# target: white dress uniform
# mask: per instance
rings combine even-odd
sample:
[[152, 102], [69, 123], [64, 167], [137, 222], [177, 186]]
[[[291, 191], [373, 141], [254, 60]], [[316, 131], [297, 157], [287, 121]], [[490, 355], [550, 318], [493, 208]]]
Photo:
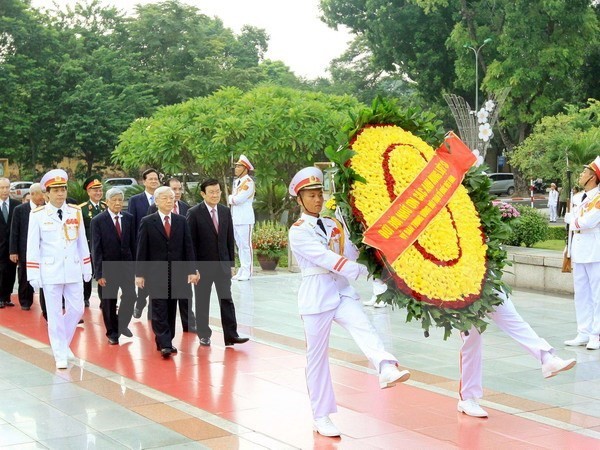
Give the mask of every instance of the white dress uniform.
[[[53, 353], [58, 367], [64, 369], [70, 352], [69, 347], [78, 323], [84, 313], [83, 290], [82, 279], [91, 279], [92, 269], [81, 209], [77, 206], [65, 204], [60, 209], [48, 203], [31, 212], [28, 230], [27, 251], [27, 280], [35, 287], [44, 289], [48, 316], [48, 332]], [[66, 172], [57, 169], [49, 172], [42, 180], [42, 184], [45, 188], [66, 185]], [[65, 311], [63, 315], [62, 302], [63, 296], [65, 300]], [[64, 184], [60, 184], [59, 178], [64, 178]], [[59, 218], [58, 209], [62, 212], [62, 219]], [[50, 174], [51, 180], [46, 179]]]
[[549, 216], [549, 222], [556, 222], [557, 218], [557, 210], [559, 199], [559, 192], [555, 189], [550, 189], [549, 194], [548, 200]]
[[[529, 324], [525, 322], [516, 310], [510, 298], [503, 291], [497, 294], [503, 299], [503, 303], [487, 316], [495, 322], [497, 326], [541, 363], [543, 363], [554, 354], [554, 348], [544, 339], [539, 337]], [[480, 399], [483, 395], [482, 379], [483, 363], [483, 337], [473, 326], [468, 335], [461, 334], [463, 341], [460, 353], [460, 368], [461, 372], [460, 385], [460, 396], [462, 400], [473, 399]]]
[[570, 251], [574, 284], [574, 299], [578, 331], [577, 339], [581, 340], [583, 346], [588, 340], [590, 343], [588, 348], [597, 347], [598, 336], [600, 335], [600, 195], [599, 188], [595, 187], [585, 193], [585, 197], [581, 202], [571, 213], [566, 215], [565, 219], [569, 224], [572, 233]]
[[[234, 238], [238, 251], [238, 255], [240, 262], [240, 269], [233, 278], [240, 281], [247, 280], [252, 276], [253, 260], [252, 242], [251, 242], [253, 226], [255, 222], [253, 203], [255, 195], [255, 184], [252, 178], [247, 174], [234, 180], [232, 193], [228, 198], [228, 203], [230, 206], [234, 228]], [[241, 155], [239, 160], [236, 164], [244, 165], [249, 171], [255, 169], [245, 155]]]
[[[321, 218], [325, 231], [318, 225], [319, 218], [303, 213], [301, 217], [289, 230], [289, 244], [302, 272], [302, 280], [298, 295], [299, 311], [303, 319], [307, 349], [307, 366], [306, 370], [307, 386], [314, 418], [319, 419], [337, 411], [328, 358], [329, 339], [332, 322], [335, 321], [347, 330], [380, 374], [387, 362], [395, 368], [397, 360], [393, 355], [385, 351], [383, 343], [364, 312], [357, 293], [348, 281], [367, 274], [367, 267], [352, 260], [357, 257], [358, 251], [349, 240], [344, 240], [344, 230], [331, 218]], [[294, 179], [289, 191], [294, 195], [298, 194], [293, 188]], [[403, 380], [407, 379], [409, 374], [405, 372]]]

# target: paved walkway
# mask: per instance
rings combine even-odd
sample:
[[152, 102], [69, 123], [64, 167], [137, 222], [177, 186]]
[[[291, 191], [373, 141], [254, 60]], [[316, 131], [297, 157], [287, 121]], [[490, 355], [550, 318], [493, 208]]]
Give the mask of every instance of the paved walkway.
[[[340, 327], [333, 328], [331, 359], [339, 412], [331, 416], [344, 435], [339, 439], [325, 438], [312, 432], [310, 410], [304, 379], [303, 329], [294, 300], [301, 276], [283, 271], [274, 275], [258, 274], [252, 281], [233, 284], [240, 332], [251, 337], [252, 342], [226, 349], [223, 345], [215, 300], [211, 311], [214, 334], [211, 348], [200, 347], [195, 336], [180, 331], [174, 341], [180, 352], [165, 362], [155, 350], [151, 330], [146, 319], [132, 321], [133, 339], [121, 338], [121, 346], [107, 345], [97, 299], [92, 299], [92, 307], [86, 310], [85, 322], [74, 338], [73, 350], [78, 357], [66, 371], [56, 371], [48, 344], [46, 326], [36, 306], [29, 312], [7, 307], [0, 312], [0, 448], [75, 448], [183, 448], [353, 448], [362, 449], [423, 448], [600, 449], [600, 392], [597, 387], [600, 376], [600, 352], [563, 347], [562, 341], [575, 335], [574, 309], [570, 298], [520, 291], [514, 293], [514, 301], [524, 318], [565, 357], [576, 357], [579, 363], [573, 370], [544, 381], [539, 364], [492, 324], [486, 332], [483, 404], [491, 414], [488, 419], [474, 419], [456, 412], [459, 337], [443, 341], [441, 331], [435, 330], [427, 340], [416, 323], [406, 323], [403, 310], [366, 308], [387, 346], [413, 374], [409, 383], [379, 391], [375, 374], [350, 337]], [[364, 298], [371, 295], [368, 281], [355, 284]]]

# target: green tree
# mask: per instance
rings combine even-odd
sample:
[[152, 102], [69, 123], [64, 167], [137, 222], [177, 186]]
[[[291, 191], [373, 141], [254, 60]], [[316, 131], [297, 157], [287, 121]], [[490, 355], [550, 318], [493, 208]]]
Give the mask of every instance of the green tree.
[[356, 111], [360, 103], [350, 96], [336, 96], [271, 86], [262, 86], [245, 93], [236, 88], [225, 88], [208, 97], [192, 99], [184, 103], [161, 108], [150, 118], [139, 119], [121, 135], [119, 145], [113, 153], [113, 160], [131, 170], [149, 165], [168, 173], [195, 172], [216, 176], [228, 186], [233, 159], [243, 153], [251, 160], [256, 168], [257, 185], [265, 197], [261, 199], [271, 218], [277, 218], [284, 207], [281, 197], [281, 187], [287, 185], [292, 175], [301, 167], [325, 160], [324, 148], [336, 145], [340, 131], [350, 118], [349, 114]]

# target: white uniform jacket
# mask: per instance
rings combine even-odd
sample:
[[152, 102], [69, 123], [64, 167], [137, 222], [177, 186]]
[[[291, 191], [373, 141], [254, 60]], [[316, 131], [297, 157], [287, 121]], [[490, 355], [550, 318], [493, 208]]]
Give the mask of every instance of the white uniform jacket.
[[586, 198], [571, 212], [570, 217], [566, 217], [567, 221], [570, 225], [570, 229], [573, 233], [570, 252], [573, 263], [585, 263], [600, 262], [600, 193], [598, 187], [595, 188], [586, 192]]
[[[341, 250], [340, 241], [345, 238], [343, 228], [331, 218], [321, 218], [326, 230], [326, 236], [317, 224], [317, 218], [303, 213], [301, 217], [289, 230], [289, 244], [301, 270], [303, 276], [298, 296], [299, 310], [300, 315], [315, 314], [333, 310], [339, 306], [342, 295], [358, 299], [358, 295], [354, 289], [349, 283], [347, 279], [356, 279], [361, 275], [367, 273], [367, 267], [352, 260], [359, 256], [356, 247], [347, 239], [343, 246], [343, 256], [335, 252]], [[328, 246], [330, 239], [335, 250], [331, 250]]]
[[249, 175], [246, 175], [235, 180], [233, 186], [233, 192], [228, 198], [228, 202], [231, 207], [232, 219], [234, 225], [238, 225], [255, 224], [255, 218], [254, 211], [252, 206], [255, 194], [255, 183]]
[[62, 207], [63, 221], [59, 219], [56, 207], [48, 204], [31, 211], [30, 216], [27, 244], [27, 281], [35, 280], [44, 285], [82, 282], [82, 275], [91, 275], [92, 270], [82, 214], [79, 207], [66, 204]]

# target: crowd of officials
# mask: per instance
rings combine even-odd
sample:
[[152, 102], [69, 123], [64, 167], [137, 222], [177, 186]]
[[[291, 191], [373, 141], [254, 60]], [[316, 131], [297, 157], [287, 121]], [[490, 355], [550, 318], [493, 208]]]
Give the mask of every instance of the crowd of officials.
[[[67, 174], [60, 169], [52, 170], [31, 188], [31, 200], [22, 204], [8, 198], [8, 179], [0, 179], [0, 308], [15, 305], [10, 301], [17, 265], [19, 273], [19, 300], [22, 310], [30, 310], [34, 291], [40, 294], [57, 369], [68, 368], [68, 360], [74, 357], [69, 347], [77, 325], [90, 298], [92, 275], [96, 280], [109, 345], [118, 345], [120, 336], [133, 336], [128, 327], [132, 317], [140, 318], [149, 301], [148, 315], [155, 336], [156, 348], [164, 359], [178, 352], [173, 343], [178, 305], [184, 331], [197, 333], [200, 346], [210, 346], [212, 331], [209, 325], [209, 303], [213, 284], [218, 296], [225, 346], [247, 342], [249, 338], [239, 337], [231, 287], [236, 243], [241, 266], [234, 278], [244, 282], [252, 276], [251, 234], [255, 214], [250, 214], [255, 188], [249, 172], [254, 168], [243, 154], [235, 165], [236, 179], [227, 206], [220, 203], [222, 192], [218, 179], [206, 179], [199, 188], [203, 201], [191, 208], [181, 200], [181, 182], [173, 177], [162, 186], [157, 170], [149, 169], [142, 174], [145, 191], [130, 198], [127, 212], [123, 210], [124, 192], [112, 187], [103, 195], [101, 179], [91, 176], [84, 184], [90, 200], [78, 206], [67, 203]], [[328, 360], [329, 336], [333, 321], [346, 329], [377, 370], [381, 389], [409, 380], [410, 372], [398, 368], [398, 359], [386, 350], [366, 315], [349, 280], [368, 275], [367, 267], [355, 261], [359, 252], [349, 239], [344, 246], [332, 237], [348, 233], [343, 218], [322, 217], [323, 199], [323, 173], [314, 166], [300, 170], [290, 182], [289, 189], [303, 213], [290, 229], [289, 244], [303, 275], [297, 301], [305, 330], [307, 358], [306, 376], [315, 432], [333, 437], [341, 434], [328, 415], [337, 411]], [[591, 351], [600, 348], [598, 268], [595, 241], [600, 224], [600, 156], [580, 174], [580, 184], [584, 189], [580, 203], [566, 220], [573, 234], [569, 249], [573, 258], [578, 335], [565, 345], [586, 345]], [[576, 366], [575, 359], [565, 360], [520, 317], [506, 292], [496, 291], [504, 302], [488, 317], [539, 361], [545, 379]], [[474, 328], [462, 334], [460, 398], [456, 409], [472, 417], [488, 417], [478, 403], [483, 394], [482, 377], [482, 335]], [[380, 281], [376, 295], [383, 293], [388, 286]]]

